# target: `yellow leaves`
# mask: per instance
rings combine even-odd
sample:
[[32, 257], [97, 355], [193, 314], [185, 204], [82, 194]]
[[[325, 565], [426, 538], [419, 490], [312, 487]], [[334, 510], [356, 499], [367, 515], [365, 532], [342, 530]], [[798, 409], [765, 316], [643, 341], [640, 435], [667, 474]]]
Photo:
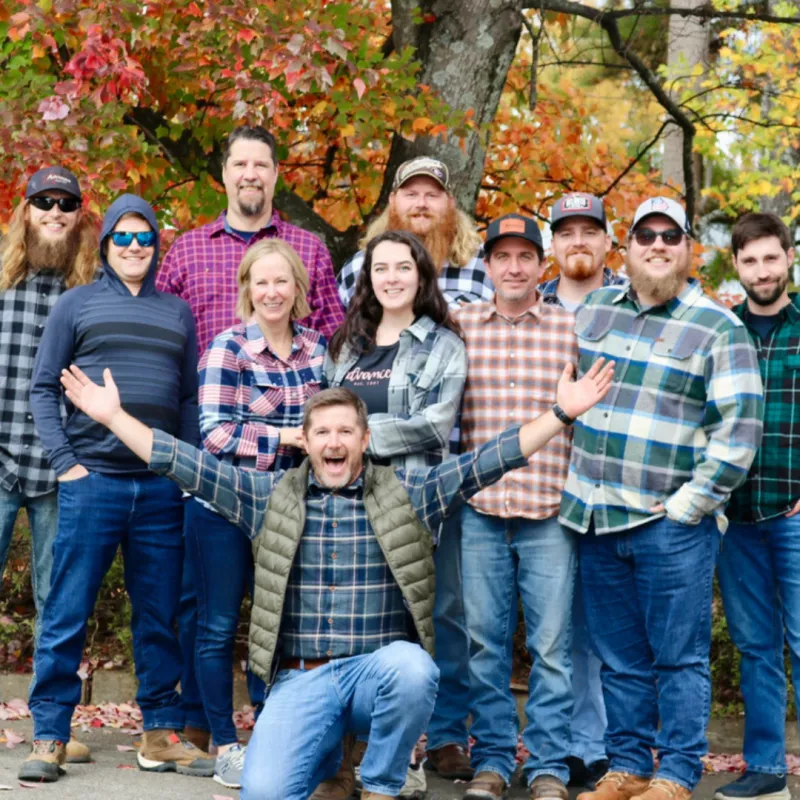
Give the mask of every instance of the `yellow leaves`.
[[141, 182], [141, 175], [139, 171], [134, 167], [130, 167], [127, 171], [127, 175], [134, 184], [137, 185]]
[[381, 109], [386, 117], [390, 119], [394, 118], [397, 110], [397, 104], [392, 100], [386, 102], [382, 105]]
[[418, 117], [413, 121], [412, 126], [412, 130], [416, 133], [424, 133], [430, 129], [434, 125], [431, 119], [427, 117]]
[[321, 117], [328, 108], [328, 104], [325, 100], [321, 100], [315, 104], [310, 113], [310, 116], [315, 118], [317, 117]]
[[350, 137], [355, 135], [355, 127], [350, 123], [340, 128], [340, 135], [344, 138]]

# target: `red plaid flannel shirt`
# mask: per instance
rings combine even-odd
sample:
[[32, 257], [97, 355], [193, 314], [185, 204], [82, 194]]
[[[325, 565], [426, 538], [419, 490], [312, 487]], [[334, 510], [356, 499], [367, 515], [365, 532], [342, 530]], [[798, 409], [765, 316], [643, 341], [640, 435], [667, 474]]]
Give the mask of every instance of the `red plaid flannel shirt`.
[[344, 311], [339, 297], [330, 254], [319, 237], [284, 221], [274, 212], [270, 223], [247, 242], [225, 228], [224, 212], [213, 222], [189, 231], [178, 238], [167, 253], [157, 276], [156, 285], [159, 290], [179, 296], [189, 302], [196, 324], [199, 353], [202, 355], [214, 337], [237, 322], [236, 309], [238, 291], [236, 276], [239, 264], [248, 247], [266, 238], [281, 238], [297, 251], [309, 274], [310, 288], [307, 298], [312, 314], [299, 322], [329, 338], [344, 320]]
[[[511, 320], [498, 313], [494, 302], [474, 303], [460, 307], [457, 317], [463, 329], [468, 353], [468, 371], [463, 403], [462, 428], [462, 452], [479, 447], [512, 424], [529, 422], [551, 408], [556, 399], [557, 384], [566, 362], [577, 364], [578, 352], [574, 326], [574, 315], [559, 304], [544, 303], [540, 295], [536, 303], [518, 318]], [[565, 429], [529, 459], [527, 467], [507, 473], [500, 481], [476, 494], [469, 502], [477, 511], [502, 518], [548, 519], [558, 514], [569, 465], [571, 445], [571, 429]]]

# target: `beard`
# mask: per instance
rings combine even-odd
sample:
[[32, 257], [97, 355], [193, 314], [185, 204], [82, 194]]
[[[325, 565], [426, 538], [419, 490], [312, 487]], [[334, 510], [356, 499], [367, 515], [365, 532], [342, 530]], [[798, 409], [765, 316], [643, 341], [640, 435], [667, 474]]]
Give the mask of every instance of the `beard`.
[[592, 254], [585, 251], [572, 251], [566, 254], [564, 265], [559, 265], [561, 274], [571, 280], [578, 281], [583, 281], [593, 277], [602, 266], [596, 267], [593, 262]]
[[768, 293], [759, 293], [757, 284], [741, 282], [747, 296], [751, 300], [757, 305], [766, 307], [771, 305], [777, 301], [784, 292], [788, 284], [788, 273], [776, 281], [775, 285], [770, 289]]
[[403, 230], [415, 234], [422, 242], [429, 254], [437, 270], [441, 270], [448, 258], [457, 232], [457, 217], [455, 207], [451, 206], [442, 218], [438, 219], [432, 214], [418, 215], [431, 222], [427, 231], [420, 230], [421, 226], [418, 216], [402, 215], [396, 211], [394, 204], [390, 204], [388, 223], [388, 230]]
[[626, 271], [630, 280], [631, 286], [638, 296], [645, 295], [649, 298], [655, 300], [658, 305], [662, 304], [676, 297], [682, 289], [691, 272], [691, 261], [687, 258], [684, 265], [677, 265], [673, 272], [665, 276], [656, 277], [648, 273], [645, 268], [641, 268], [632, 264], [629, 259], [626, 259]]
[[67, 235], [57, 241], [44, 238], [37, 230], [29, 226], [26, 231], [25, 241], [27, 265], [33, 273], [43, 269], [55, 270], [67, 274], [72, 270], [79, 250], [80, 234], [79, 226], [76, 225]]
[[[263, 212], [266, 200], [265, 194], [262, 187], [260, 196], [249, 201], [245, 201], [239, 200], [239, 209], [241, 214], [246, 217], [257, 217]], [[248, 186], [252, 188], [252, 184]]]

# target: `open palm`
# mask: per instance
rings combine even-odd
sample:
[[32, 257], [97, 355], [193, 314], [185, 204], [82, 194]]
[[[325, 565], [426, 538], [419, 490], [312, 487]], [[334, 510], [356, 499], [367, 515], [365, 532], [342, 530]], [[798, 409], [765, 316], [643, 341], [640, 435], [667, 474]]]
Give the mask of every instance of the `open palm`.
[[68, 399], [80, 410], [96, 421], [108, 427], [112, 418], [121, 408], [119, 392], [109, 369], [103, 371], [104, 386], [100, 386], [92, 381], [80, 368], [73, 364], [68, 370], [64, 369], [61, 374], [61, 381]]
[[585, 375], [578, 381], [573, 380], [574, 368], [572, 364], [567, 364], [558, 383], [557, 392], [557, 403], [569, 417], [576, 418], [599, 402], [608, 392], [612, 384], [614, 372], [614, 362], [610, 361], [604, 365], [605, 359], [599, 358]]

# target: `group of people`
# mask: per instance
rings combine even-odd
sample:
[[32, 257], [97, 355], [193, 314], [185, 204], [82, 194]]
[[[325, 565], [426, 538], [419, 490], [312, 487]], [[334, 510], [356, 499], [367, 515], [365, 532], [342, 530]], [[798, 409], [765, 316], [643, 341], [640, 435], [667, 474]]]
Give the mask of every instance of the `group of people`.
[[[122, 548], [144, 733], [137, 758], [140, 769], [212, 777], [250, 800], [347, 800], [359, 786], [365, 800], [425, 796], [425, 771], [413, 755], [420, 736], [427, 733], [424, 767], [465, 782], [464, 800], [502, 798], [515, 772], [519, 720], [510, 687], [514, 633], [521, 608], [532, 662], [522, 738], [528, 754], [521, 773], [533, 800], [566, 800], [568, 784], [585, 787], [580, 800], [688, 800], [701, 775], [709, 710], [712, 579], [717, 566], [731, 635], [742, 656], [747, 772], [715, 795], [721, 800], [786, 799], [784, 632], [799, 669], [794, 567], [800, 476], [792, 457], [800, 347], [800, 302], [786, 292], [794, 253], [786, 225], [771, 214], [746, 214], [733, 227], [732, 258], [748, 298], [732, 311], [709, 297], [691, 275], [694, 240], [684, 209], [672, 199], [652, 196], [639, 205], [626, 236], [624, 277], [605, 267], [612, 243], [602, 199], [583, 193], [565, 194], [550, 209], [551, 251], [559, 275], [548, 282], [542, 233], [534, 218], [512, 213], [491, 221], [482, 242], [470, 218], [455, 204], [445, 163], [418, 156], [397, 169], [387, 209], [367, 230], [360, 250], [337, 275], [320, 239], [282, 220], [271, 206], [278, 173], [275, 140], [263, 127], [240, 127], [226, 141], [222, 162], [228, 206], [216, 221], [179, 236], [159, 265], [159, 228], [151, 205], [129, 193], [110, 205], [98, 236], [85, 213], [77, 176], [56, 166], [32, 174], [3, 242], [0, 310], [0, 569], [20, 507], [29, 513], [37, 623], [32, 687], [33, 749], [19, 770], [24, 780], [58, 781], [65, 762], [90, 760], [89, 748], [70, 736], [87, 621], [116, 550]], [[239, 744], [232, 717], [233, 650], [242, 598], [252, 593], [247, 685], [258, 718], [249, 745]]]

